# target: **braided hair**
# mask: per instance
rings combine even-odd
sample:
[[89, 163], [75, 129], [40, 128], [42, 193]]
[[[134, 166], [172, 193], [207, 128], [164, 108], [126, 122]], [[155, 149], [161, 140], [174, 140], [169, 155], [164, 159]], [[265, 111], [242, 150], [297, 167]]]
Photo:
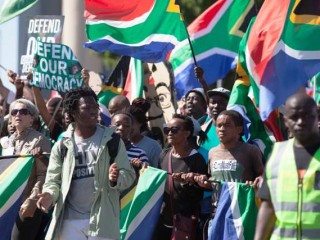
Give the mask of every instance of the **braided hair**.
[[68, 114], [70, 118], [71, 122], [74, 122], [74, 118], [73, 117], [74, 113], [77, 108], [80, 98], [85, 97], [90, 97], [90, 96], [94, 98], [97, 103], [98, 101], [97, 96], [94, 91], [90, 88], [89, 87], [85, 87], [83, 88], [78, 88], [69, 90], [65, 95], [63, 102], [63, 106], [64, 112], [68, 113]]

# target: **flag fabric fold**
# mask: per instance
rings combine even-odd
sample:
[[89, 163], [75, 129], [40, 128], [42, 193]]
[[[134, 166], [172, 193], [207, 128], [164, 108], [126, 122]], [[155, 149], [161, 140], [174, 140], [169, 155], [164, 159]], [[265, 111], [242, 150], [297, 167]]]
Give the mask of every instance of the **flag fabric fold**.
[[[240, 40], [245, 32], [251, 17], [256, 16], [256, 6], [253, 0], [218, 0], [187, 27], [198, 65], [204, 69], [207, 83], [211, 84], [224, 77], [230, 70], [236, 66], [236, 58]], [[188, 90], [201, 86], [194, 74], [194, 62], [192, 56], [191, 49], [187, 40], [183, 40], [171, 53], [169, 59], [173, 67], [175, 78], [175, 84], [178, 99], [184, 96]]]
[[254, 239], [255, 228], [258, 211], [255, 201], [255, 195], [253, 187], [247, 187], [244, 183], [230, 182], [224, 182], [222, 187], [217, 209], [214, 219], [210, 221], [209, 225], [208, 234], [208, 240], [227, 240], [231, 239], [235, 240], [248, 239]]
[[119, 55], [124, 55], [133, 57], [144, 61], [153, 63], [165, 60], [167, 54], [181, 41], [186, 38], [186, 31], [180, 13], [180, 7], [172, 0], [145, 0], [141, 1], [113, 0], [102, 0], [98, 2], [90, 0], [85, 0], [85, 6], [86, 30], [87, 36], [90, 41], [84, 44], [84, 46], [98, 52], [110, 51]]
[[110, 114], [108, 108], [109, 103], [112, 98], [118, 95], [124, 95], [128, 98], [130, 102], [135, 98], [142, 97], [143, 93], [143, 72], [142, 61], [137, 59], [132, 58], [127, 56], [122, 56], [117, 65], [107, 80], [102, 87], [100, 92], [98, 94], [98, 100], [100, 108], [101, 114], [101, 118], [108, 127], [110, 123]]
[[248, 28], [239, 45], [237, 72], [237, 78], [238, 78], [234, 84], [228, 104], [228, 109], [232, 109], [238, 111], [243, 117], [245, 121], [245, 125], [246, 141], [250, 140], [257, 144], [264, 155], [266, 159], [272, 149], [273, 141], [284, 141], [280, 126], [281, 124], [278, 111], [274, 110], [270, 116], [263, 122], [259, 114], [259, 97], [260, 89], [252, 77], [248, 72], [246, 60], [246, 47], [251, 28], [254, 24], [255, 18], [253, 18], [250, 23]]
[[272, 110], [284, 103], [286, 99], [297, 91], [307, 83], [307, 81], [317, 74], [320, 70], [320, 45], [318, 40], [320, 37], [320, 4], [316, 1], [284, 0], [279, 8], [279, 1], [275, 0], [265, 1], [259, 13], [248, 38], [246, 49], [246, 63], [250, 74], [260, 89], [259, 100], [260, 113], [262, 120], [267, 119]]
[[152, 239], [152, 235], [158, 221], [160, 214], [160, 210], [162, 205], [162, 201], [167, 174], [165, 171], [151, 167], [148, 167], [141, 173], [136, 187], [134, 188], [121, 199], [121, 215], [120, 219], [121, 239], [140, 240], [143, 235], [143, 239]]
[[0, 12], [0, 24], [5, 22], [13, 18], [22, 13], [30, 8], [39, 1], [37, 0], [6, 0], [3, 4], [1, 9]]
[[12, 156], [12, 158], [8, 157], [0, 159], [0, 234], [0, 240], [5, 240], [10, 239], [13, 226], [22, 201], [23, 193], [30, 175], [34, 160], [32, 156], [20, 157], [16, 157]]
[[270, 138], [267, 131], [266, 127], [262, 121], [256, 108], [254, 104], [249, 96], [250, 82], [248, 78], [246, 80], [242, 78], [237, 80], [234, 84], [231, 94], [227, 109], [234, 110], [238, 112], [242, 115], [245, 122], [245, 137], [246, 141], [251, 141], [257, 145], [265, 157], [266, 158], [268, 157], [271, 151], [273, 143]]

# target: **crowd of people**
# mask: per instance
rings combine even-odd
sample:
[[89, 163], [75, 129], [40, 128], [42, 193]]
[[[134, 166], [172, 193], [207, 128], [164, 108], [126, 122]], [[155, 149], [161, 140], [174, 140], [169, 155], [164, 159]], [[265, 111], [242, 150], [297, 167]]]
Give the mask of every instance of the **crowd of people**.
[[[300, 92], [290, 97], [285, 104], [284, 121], [292, 139], [275, 144], [271, 156], [264, 156], [258, 146], [243, 140], [244, 122], [242, 115], [236, 111], [227, 109], [230, 91], [224, 88], [209, 89], [205, 82], [203, 70], [197, 67], [194, 72], [203, 87], [189, 90], [185, 96], [185, 105], [162, 127], [166, 138], [165, 148], [160, 144], [149, 129], [147, 115], [150, 104], [147, 99], [138, 98], [131, 102], [124, 96], [120, 95], [110, 100], [108, 108], [111, 118], [111, 124], [106, 127], [100, 116], [98, 100], [94, 91], [87, 85], [88, 77], [86, 70], [82, 71], [86, 86], [69, 91], [61, 97], [55, 97], [45, 101], [39, 88], [31, 86], [12, 71], [8, 71], [8, 77], [17, 89], [15, 99], [11, 104], [7, 103], [8, 91], [0, 84], [1, 108], [1, 156], [32, 154], [35, 160], [12, 231], [11, 239], [89, 239], [93, 240], [112, 239], [120, 239], [120, 212], [119, 199], [137, 183], [141, 169], [151, 167], [162, 169], [168, 173], [159, 220], [154, 228], [153, 239], [204, 239], [224, 239], [210, 234], [210, 228], [208, 222], [212, 220], [219, 201], [222, 182], [241, 182], [254, 189], [261, 202], [257, 223], [255, 239], [312, 239], [320, 236], [320, 229], [317, 224], [320, 219], [320, 202], [319, 198], [320, 182], [320, 159], [319, 150], [320, 144], [317, 108], [315, 101], [304, 93]], [[196, 226], [187, 233], [180, 235], [176, 233], [177, 218], [195, 219]], [[268, 159], [266, 166], [263, 159]], [[28, 75], [29, 81], [33, 75]]]

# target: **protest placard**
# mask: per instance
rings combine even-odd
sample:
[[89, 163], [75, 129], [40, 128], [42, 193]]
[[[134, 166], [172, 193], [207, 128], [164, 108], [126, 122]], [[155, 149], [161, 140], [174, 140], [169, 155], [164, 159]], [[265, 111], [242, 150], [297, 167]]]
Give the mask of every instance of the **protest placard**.
[[26, 50], [26, 54], [21, 56], [20, 63], [22, 67], [21, 73], [28, 73], [32, 70], [33, 60], [34, 55], [36, 48], [36, 43], [38, 40], [43, 42], [56, 43], [61, 43], [61, 38], [64, 20], [64, 16], [52, 15], [38, 15], [36, 16], [30, 17], [28, 27], [28, 38]]
[[84, 86], [83, 85], [83, 80], [81, 74], [82, 67], [81, 65], [72, 51], [68, 46], [61, 44], [52, 43], [48, 43], [37, 41], [36, 47], [36, 51], [33, 60], [33, 79], [30, 84], [37, 87], [51, 90], [55, 90], [59, 92], [66, 92], [72, 89]]

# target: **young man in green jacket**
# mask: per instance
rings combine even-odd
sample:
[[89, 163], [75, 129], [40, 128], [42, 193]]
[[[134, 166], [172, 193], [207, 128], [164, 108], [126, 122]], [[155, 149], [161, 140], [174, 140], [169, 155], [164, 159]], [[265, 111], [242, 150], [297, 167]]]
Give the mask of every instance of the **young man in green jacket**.
[[106, 239], [120, 239], [119, 219], [120, 213], [119, 199], [120, 191], [124, 190], [131, 186], [135, 179], [135, 174], [133, 169], [127, 159], [127, 155], [125, 147], [121, 139], [119, 142], [118, 151], [113, 163], [110, 163], [110, 155], [107, 143], [112, 137], [114, 129], [102, 126], [98, 124], [98, 120], [99, 108], [96, 95], [90, 88], [70, 90], [66, 95], [64, 101], [64, 109], [71, 116], [72, 121], [62, 140], [65, 147], [64, 149], [60, 141], [55, 144], [51, 153], [47, 175], [42, 194], [39, 194], [38, 207], [46, 213], [53, 206], [55, 206], [51, 223], [45, 239], [73, 239], [82, 240], [93, 239], [97, 240]]

